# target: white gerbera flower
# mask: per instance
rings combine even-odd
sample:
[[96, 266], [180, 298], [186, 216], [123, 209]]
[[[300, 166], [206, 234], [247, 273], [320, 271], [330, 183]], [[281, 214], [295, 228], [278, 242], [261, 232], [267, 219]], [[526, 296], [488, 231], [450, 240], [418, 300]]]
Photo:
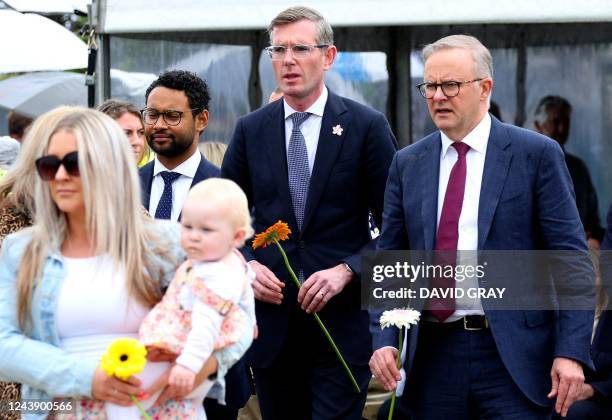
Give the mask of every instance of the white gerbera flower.
[[410, 328], [410, 324], [417, 324], [420, 318], [420, 312], [413, 309], [407, 308], [399, 308], [401, 309], [396, 309], [384, 311], [380, 319], [380, 324], [382, 329], [389, 327], [394, 326], [398, 328]]

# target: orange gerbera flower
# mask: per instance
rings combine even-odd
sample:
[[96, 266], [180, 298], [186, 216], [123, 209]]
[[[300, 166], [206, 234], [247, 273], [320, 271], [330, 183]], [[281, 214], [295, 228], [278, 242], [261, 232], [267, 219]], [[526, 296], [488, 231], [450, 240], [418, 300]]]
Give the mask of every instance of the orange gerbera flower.
[[287, 223], [280, 221], [271, 226], [263, 232], [256, 235], [252, 245], [253, 249], [261, 248], [265, 248], [266, 246], [271, 244], [275, 241], [282, 241], [287, 239], [291, 233], [291, 231]]

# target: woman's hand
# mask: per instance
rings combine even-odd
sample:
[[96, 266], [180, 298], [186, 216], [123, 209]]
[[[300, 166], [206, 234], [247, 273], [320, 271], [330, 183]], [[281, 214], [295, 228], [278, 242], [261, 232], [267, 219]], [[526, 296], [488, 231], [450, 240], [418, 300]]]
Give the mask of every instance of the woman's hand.
[[123, 381], [117, 378], [108, 375], [98, 366], [95, 371], [92, 383], [92, 397], [97, 400], [111, 402], [118, 405], [125, 406], [130, 406], [133, 404], [129, 395], [139, 396], [143, 391], [140, 387], [141, 383], [140, 380], [132, 376], [127, 381]]
[[154, 362], [169, 362], [173, 363], [177, 358], [177, 354], [169, 352], [163, 349], [157, 347], [151, 346], [147, 346], [147, 360]]
[[[153, 405], [158, 406], [164, 404], [166, 401], [171, 399], [176, 400], [180, 400], [187, 396], [189, 392], [184, 394], [180, 393], [173, 387], [169, 387], [169, 377], [173, 366], [167, 370], [146, 390], [146, 394], [153, 395], [160, 390], [163, 390]], [[218, 364], [215, 357], [213, 356], [208, 358], [200, 372], [196, 375], [193, 388], [197, 388], [202, 383], [211, 375], [217, 371]]]

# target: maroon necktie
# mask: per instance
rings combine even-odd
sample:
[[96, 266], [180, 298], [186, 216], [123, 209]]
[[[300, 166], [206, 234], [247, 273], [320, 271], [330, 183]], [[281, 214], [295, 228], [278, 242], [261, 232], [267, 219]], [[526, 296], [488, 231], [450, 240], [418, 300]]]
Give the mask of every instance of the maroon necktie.
[[[451, 145], [457, 150], [458, 158], [451, 171], [446, 190], [436, 238], [435, 248], [436, 254], [434, 259], [436, 264], [444, 266], [450, 265], [455, 266], [456, 262], [458, 239], [458, 224], [463, 202], [466, 178], [466, 155], [470, 147], [462, 142], [455, 142]], [[451, 297], [430, 298], [429, 307], [430, 313], [441, 322], [447, 319], [455, 310], [455, 299]], [[455, 284], [454, 278], [441, 277], [432, 279], [432, 287], [439, 290], [453, 288]]]

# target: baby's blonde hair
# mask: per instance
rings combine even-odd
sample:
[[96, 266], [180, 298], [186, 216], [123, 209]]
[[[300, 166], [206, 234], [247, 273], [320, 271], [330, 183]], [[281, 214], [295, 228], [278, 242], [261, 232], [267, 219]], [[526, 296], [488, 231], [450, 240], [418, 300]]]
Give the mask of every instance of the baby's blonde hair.
[[247, 197], [241, 188], [234, 182], [228, 179], [216, 178], [209, 178], [200, 182], [190, 189], [185, 202], [192, 200], [204, 200], [215, 205], [223, 207], [223, 213], [236, 231], [241, 229], [245, 231], [245, 240], [253, 236], [254, 232], [251, 223], [251, 219]]

